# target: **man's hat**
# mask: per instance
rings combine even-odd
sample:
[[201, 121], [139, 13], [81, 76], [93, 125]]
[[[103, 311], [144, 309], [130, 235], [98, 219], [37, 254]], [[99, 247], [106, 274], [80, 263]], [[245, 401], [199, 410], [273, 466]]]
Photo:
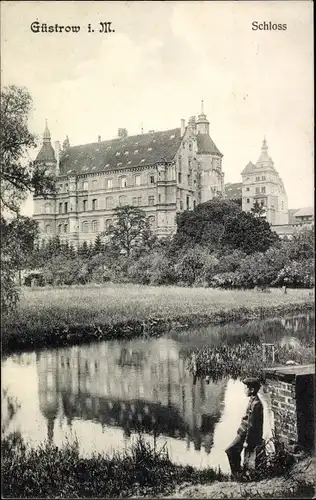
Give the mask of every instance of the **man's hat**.
[[259, 389], [261, 385], [261, 383], [259, 379], [254, 377], [248, 377], [243, 380], [243, 382], [247, 387], [252, 388], [257, 388]]

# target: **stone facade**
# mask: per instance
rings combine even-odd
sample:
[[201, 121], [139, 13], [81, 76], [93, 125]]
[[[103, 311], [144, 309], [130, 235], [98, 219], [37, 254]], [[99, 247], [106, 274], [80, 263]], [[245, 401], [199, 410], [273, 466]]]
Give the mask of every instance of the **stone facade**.
[[247, 212], [251, 210], [257, 201], [263, 208], [265, 212], [264, 216], [271, 225], [279, 225], [288, 224], [288, 202], [286, 193], [283, 182], [277, 171], [271, 158], [268, 154], [268, 148], [266, 140], [264, 139], [260, 156], [256, 164], [249, 162], [242, 172], [242, 209]]
[[48, 239], [58, 234], [63, 241], [68, 240], [76, 246], [86, 241], [94, 242], [98, 233], [104, 233], [114, 218], [114, 211], [115, 206], [130, 205], [138, 206], [145, 211], [158, 236], [165, 236], [173, 233], [176, 228], [176, 214], [184, 210], [193, 209], [197, 204], [223, 194], [224, 186], [224, 175], [222, 171], [222, 156], [209, 135], [209, 123], [202, 109], [197, 121], [194, 116], [189, 119], [188, 126], [182, 119], [180, 128], [162, 132], [155, 132], [129, 137], [125, 129], [120, 129], [118, 138], [107, 141], [101, 141], [83, 146], [70, 147], [68, 138], [64, 143], [62, 151], [59, 151], [59, 143], [55, 143], [55, 152], [51, 145], [51, 138], [47, 125], [44, 134], [42, 148], [36, 160], [56, 174], [58, 194], [47, 199], [38, 196], [34, 196], [34, 218], [39, 225], [41, 239]]

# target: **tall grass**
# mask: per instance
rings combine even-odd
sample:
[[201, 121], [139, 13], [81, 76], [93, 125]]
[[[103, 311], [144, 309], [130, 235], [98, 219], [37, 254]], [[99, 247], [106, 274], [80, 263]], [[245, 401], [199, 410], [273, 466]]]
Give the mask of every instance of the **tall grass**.
[[99, 339], [120, 338], [129, 338], [143, 334], [159, 334], [171, 328], [225, 323], [230, 321], [260, 319], [269, 315], [303, 311], [313, 308], [313, 300], [308, 290], [289, 290], [287, 294], [275, 289], [268, 294], [251, 291], [238, 291], [216, 290], [202, 288], [154, 287], [127, 284], [129, 285], [79, 286], [63, 288], [23, 289], [18, 309], [13, 315], [2, 318], [3, 351], [68, 344]]
[[2, 441], [2, 492], [5, 498], [100, 498], [152, 496], [171, 493], [177, 485], [185, 481], [195, 484], [209, 483], [215, 480], [220, 481], [227, 479], [220, 470], [206, 469], [198, 470], [191, 467], [178, 466], [172, 463], [165, 448], [157, 449], [149, 445], [141, 436], [131, 448], [122, 453], [111, 457], [97, 453], [90, 458], [80, 458], [78, 444], [72, 445], [68, 444], [60, 448], [46, 443], [35, 448], [28, 447], [18, 435], [11, 435]]

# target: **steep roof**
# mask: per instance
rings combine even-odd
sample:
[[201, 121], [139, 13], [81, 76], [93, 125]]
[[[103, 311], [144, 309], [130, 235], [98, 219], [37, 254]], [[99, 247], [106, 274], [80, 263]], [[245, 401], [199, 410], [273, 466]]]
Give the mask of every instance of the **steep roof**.
[[295, 212], [294, 217], [310, 216], [314, 216], [314, 208], [312, 207], [302, 207]]
[[222, 157], [223, 156], [221, 152], [220, 152], [215, 144], [211, 138], [208, 134], [200, 134], [200, 133], [196, 135], [197, 141], [198, 153], [203, 154], [216, 154], [221, 156]]
[[98, 171], [129, 168], [134, 166], [151, 165], [161, 161], [172, 161], [178, 149], [181, 142], [181, 132], [180, 128], [170, 130], [117, 138], [105, 141], [89, 144], [71, 147], [65, 150], [60, 159], [60, 174], [65, 175], [70, 172], [79, 173], [94, 172]]
[[243, 170], [242, 173], [243, 174], [250, 173], [254, 172], [252, 171], [257, 167], [250, 161]]
[[225, 184], [225, 198], [231, 200], [233, 200], [238, 199], [242, 197], [242, 183], [229, 183]]
[[54, 150], [50, 142], [44, 142], [36, 158], [36, 161], [40, 162], [51, 161], [56, 161], [55, 154]]

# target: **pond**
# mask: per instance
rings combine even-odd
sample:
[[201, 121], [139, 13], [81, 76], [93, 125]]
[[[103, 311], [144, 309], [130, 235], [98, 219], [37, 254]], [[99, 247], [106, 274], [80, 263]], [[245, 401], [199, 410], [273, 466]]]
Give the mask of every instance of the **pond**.
[[[262, 333], [262, 340], [297, 345], [313, 337], [313, 319], [311, 315], [298, 316], [222, 327], [212, 327], [175, 333], [158, 339], [138, 339], [131, 341], [112, 341], [13, 355], [2, 361], [2, 385], [19, 403], [20, 407], [6, 431], [19, 430], [27, 443], [37, 444], [47, 439], [57, 445], [77, 439], [83, 456], [89, 456], [93, 451], [110, 453], [123, 450], [129, 446], [140, 430], [151, 443], [155, 439], [157, 447], [166, 446], [172, 461], [179, 464], [200, 467], [221, 467], [223, 472], [230, 472], [224, 450], [234, 438], [248, 401], [241, 381], [228, 378], [206, 384], [205, 380], [198, 379], [195, 385], [187, 368], [187, 361], [192, 350], [203, 345], [212, 345], [229, 338], [232, 330], [237, 340], [245, 331], [248, 335]], [[259, 391], [264, 407], [264, 437], [271, 437], [272, 416], [267, 395], [264, 391]]]

